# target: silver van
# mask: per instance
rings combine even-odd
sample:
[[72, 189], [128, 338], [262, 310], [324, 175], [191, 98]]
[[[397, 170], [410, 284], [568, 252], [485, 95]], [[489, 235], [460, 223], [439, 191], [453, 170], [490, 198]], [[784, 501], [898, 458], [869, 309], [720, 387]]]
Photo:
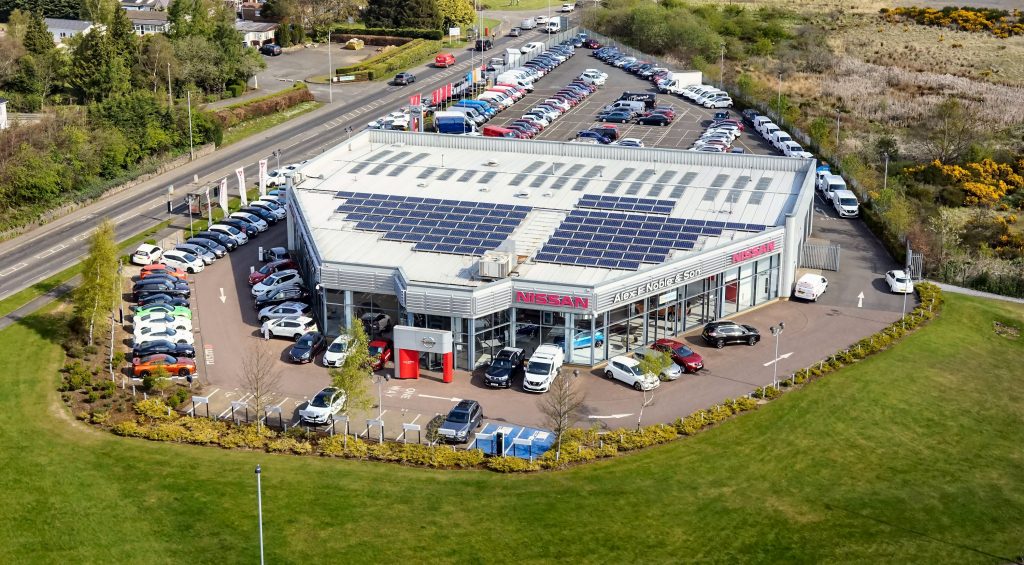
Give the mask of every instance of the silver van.
[[603, 108], [605, 111], [624, 110], [629, 110], [635, 113], [640, 113], [644, 111], [646, 107], [643, 101], [619, 100]]

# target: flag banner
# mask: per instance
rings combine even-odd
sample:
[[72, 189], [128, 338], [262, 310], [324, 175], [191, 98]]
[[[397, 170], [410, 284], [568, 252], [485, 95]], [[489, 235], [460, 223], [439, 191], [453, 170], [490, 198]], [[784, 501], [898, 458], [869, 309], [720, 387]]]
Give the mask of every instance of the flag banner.
[[432, 104], [436, 106], [440, 104], [442, 100], [442, 89], [438, 89], [432, 92]]
[[445, 98], [451, 98], [452, 96], [452, 90], [453, 86], [452, 83], [448, 83], [446, 87], [445, 94]]
[[474, 82], [474, 76], [473, 72], [468, 72], [466, 75], [465, 80], [468, 82]]
[[225, 177], [220, 181], [219, 192], [219, 202], [220, 206], [225, 214], [227, 214], [229, 209], [228, 204], [228, 187], [227, 178]]
[[268, 161], [265, 159], [261, 159], [259, 162], [259, 193], [261, 197], [266, 195], [266, 187], [267, 173]]
[[[212, 200], [210, 194], [210, 186], [207, 186], [205, 190], [206, 204], [208, 216], [210, 221], [212, 222]], [[200, 205], [201, 207], [201, 202]]]
[[238, 167], [235, 172], [238, 179], [238, 184], [239, 188], [241, 205], [245, 206], [248, 204], [246, 191], [244, 169], [243, 167]]
[[410, 106], [420, 106], [421, 104], [421, 94], [417, 94], [410, 97], [409, 102]]

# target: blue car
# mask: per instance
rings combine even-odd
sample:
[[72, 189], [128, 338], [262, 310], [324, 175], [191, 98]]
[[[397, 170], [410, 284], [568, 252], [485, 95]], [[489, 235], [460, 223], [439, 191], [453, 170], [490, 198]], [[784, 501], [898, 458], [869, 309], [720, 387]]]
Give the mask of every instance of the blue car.
[[[604, 337], [603, 332], [599, 331], [592, 333], [589, 331], [576, 331], [573, 343], [573, 349], [589, 347], [593, 345], [600, 348], [604, 343]], [[555, 337], [554, 343], [559, 346], [564, 348], [565, 340], [564, 336]]]

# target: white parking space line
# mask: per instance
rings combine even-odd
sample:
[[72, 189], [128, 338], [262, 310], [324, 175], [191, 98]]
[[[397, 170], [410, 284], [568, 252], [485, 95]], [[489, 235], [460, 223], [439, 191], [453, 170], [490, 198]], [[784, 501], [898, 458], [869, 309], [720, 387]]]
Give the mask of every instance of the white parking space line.
[[[409, 422], [404, 422], [410, 424], [415, 424], [417, 421], [422, 415], [423, 414], [418, 414]], [[404, 438], [406, 434], [406, 430], [404, 428], [402, 432], [396, 439], [396, 441], [400, 441]]]
[[[218, 419], [223, 419], [227, 417], [232, 412], [230, 405], [228, 408], [227, 408], [218, 415]], [[246, 402], [254, 396], [252, 393], [248, 393], [239, 398], [238, 402]]]
[[[357, 437], [367, 437], [367, 427], [363, 421], [362, 430]], [[383, 410], [380, 414], [377, 419], [383, 420], [385, 414], [387, 414], [388, 410]]]

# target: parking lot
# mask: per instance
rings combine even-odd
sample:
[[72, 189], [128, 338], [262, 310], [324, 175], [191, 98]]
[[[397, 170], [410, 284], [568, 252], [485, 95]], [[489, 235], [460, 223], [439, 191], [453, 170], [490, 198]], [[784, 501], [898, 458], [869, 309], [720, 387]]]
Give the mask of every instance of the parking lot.
[[[816, 303], [777, 301], [739, 314], [735, 320], [758, 327], [766, 338], [753, 347], [734, 346], [719, 350], [704, 345], [696, 331], [680, 337], [704, 358], [705, 369], [657, 387], [652, 404], [643, 409], [643, 423], [665, 422], [771, 383], [776, 374], [782, 376], [807, 366], [898, 319], [903, 306], [902, 296], [890, 295], [881, 280], [883, 272], [896, 266], [861, 221], [839, 218], [819, 196], [815, 204], [813, 238], [842, 246], [841, 272], [822, 272], [830, 281], [829, 291]], [[197, 408], [198, 414], [240, 419], [257, 417], [244, 407], [253, 396], [243, 383], [242, 362], [260, 344], [271, 349], [281, 378], [270, 404], [281, 409], [268, 417], [271, 423], [298, 425], [298, 411], [331, 380], [318, 355], [314, 363], [296, 366], [285, 359], [293, 342], [283, 339], [262, 340], [247, 279], [251, 269], [259, 267], [258, 248], [286, 245], [285, 226], [281, 223], [191, 278], [200, 395], [210, 400]], [[427, 422], [447, 412], [461, 399], [475, 399], [484, 406], [484, 435], [511, 426], [521, 434], [541, 438], [545, 422], [537, 406], [540, 396], [522, 391], [519, 378], [510, 390], [489, 389], [483, 382], [482, 372], [457, 372], [453, 383], [445, 384], [437, 372], [423, 371], [417, 380], [384, 380], [394, 372], [390, 365], [377, 375], [371, 390], [381, 401], [368, 411], [350, 415], [349, 432], [358, 435], [416, 442], [425, 436]], [[618, 98], [621, 92], [651, 89], [649, 83], [588, 56], [591, 51], [578, 48], [577, 54], [537, 83], [537, 91], [493, 119], [494, 126], [513, 119], [590, 67], [610, 74], [607, 84], [545, 130], [539, 139], [566, 140], [595, 123], [593, 117], [601, 107]], [[603, 368], [577, 367], [580, 389], [585, 393], [582, 424], [615, 428], [637, 426], [644, 395], [621, 383], [603, 378]], [[679, 114], [670, 126], [619, 125], [622, 137], [640, 137], [648, 147], [686, 148], [703, 130], [713, 112], [671, 95], [659, 95], [659, 104], [671, 103]], [[746, 133], [734, 143], [752, 153], [774, 154], [760, 138]], [[787, 324], [777, 346], [767, 329], [782, 320]], [[326, 333], [336, 336], [340, 328], [328, 327]], [[336, 425], [334, 432], [344, 432], [344, 424]]]
[[[487, 125], [501, 126], [516, 119], [536, 104], [551, 96], [586, 70], [592, 68], [608, 74], [607, 83], [553, 122], [535, 139], [565, 141], [575, 138], [578, 132], [602, 123], [596, 119], [597, 114], [606, 106], [617, 100], [623, 92], [658, 92], [649, 81], [607, 64], [591, 55], [592, 50], [577, 47], [576, 54], [535, 83], [535, 89], [511, 107], [495, 116]], [[632, 123], [614, 125], [619, 131], [619, 138], [639, 138], [646, 147], [660, 147], [685, 150], [702, 134], [716, 112], [725, 110], [706, 109], [680, 97], [670, 94], [657, 94], [658, 105], [672, 105], [678, 113], [675, 120], [667, 126], [651, 126]], [[780, 154], [756, 133], [748, 129], [732, 143], [748, 153], [774, 155]], [[732, 116], [738, 118], [738, 113], [728, 110]]]

